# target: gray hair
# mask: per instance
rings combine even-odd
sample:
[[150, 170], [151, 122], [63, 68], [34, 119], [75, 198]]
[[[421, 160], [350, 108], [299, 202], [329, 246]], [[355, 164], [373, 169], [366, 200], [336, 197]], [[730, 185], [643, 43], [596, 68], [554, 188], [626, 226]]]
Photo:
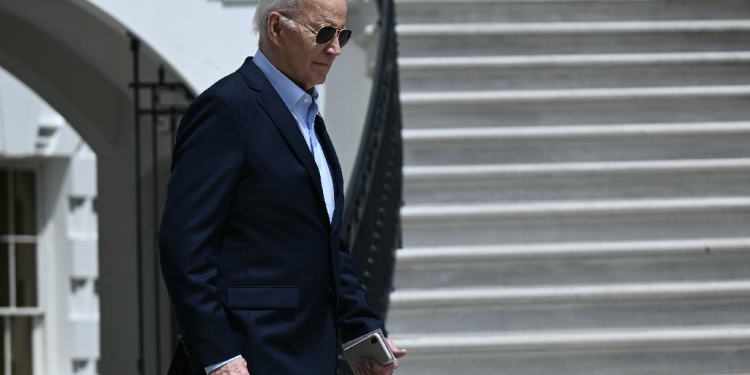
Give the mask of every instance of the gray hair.
[[[297, 17], [301, 10], [302, 4], [302, 0], [259, 0], [253, 20], [253, 31], [259, 34], [259, 43], [265, 43], [268, 37], [267, 24], [270, 13], [273, 12], [285, 13], [292, 17]], [[285, 24], [289, 25], [292, 21], [284, 19], [283, 20]]]

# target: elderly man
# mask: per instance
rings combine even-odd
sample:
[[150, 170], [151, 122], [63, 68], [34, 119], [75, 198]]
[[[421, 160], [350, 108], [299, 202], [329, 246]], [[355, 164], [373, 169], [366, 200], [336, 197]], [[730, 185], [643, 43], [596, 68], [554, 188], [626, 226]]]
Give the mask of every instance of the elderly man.
[[[259, 35], [259, 51], [236, 71], [210, 87], [191, 104], [178, 129], [167, 200], [159, 238], [163, 274], [179, 325], [189, 349], [191, 371], [212, 374], [252, 375], [335, 374], [338, 336], [347, 341], [383, 327], [383, 321], [372, 311], [358, 282], [352, 258], [339, 238], [343, 207], [343, 179], [338, 160], [317, 107], [315, 85], [323, 83], [332, 64], [352, 34], [345, 26], [346, 0], [260, 0], [254, 22]], [[398, 362], [384, 366], [365, 358], [358, 367], [361, 374], [391, 374]], [[388, 341], [397, 359], [406, 354]]]

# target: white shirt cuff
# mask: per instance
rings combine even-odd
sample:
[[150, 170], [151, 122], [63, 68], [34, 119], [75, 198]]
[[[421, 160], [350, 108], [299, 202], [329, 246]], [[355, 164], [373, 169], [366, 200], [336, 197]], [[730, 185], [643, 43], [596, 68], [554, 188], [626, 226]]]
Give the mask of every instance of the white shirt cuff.
[[220, 367], [225, 364], [230, 362], [236, 359], [241, 358], [241, 355], [238, 355], [234, 357], [225, 361], [209, 366], [205, 367], [205, 371], [207, 375], [208, 374], [212, 371]]

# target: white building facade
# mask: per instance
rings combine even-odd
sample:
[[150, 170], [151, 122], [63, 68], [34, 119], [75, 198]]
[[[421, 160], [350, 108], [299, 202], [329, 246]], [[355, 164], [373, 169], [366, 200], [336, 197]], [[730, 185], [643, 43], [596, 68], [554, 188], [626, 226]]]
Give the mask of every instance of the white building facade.
[[0, 197], [3, 217], [0, 221], [1, 242], [0, 269], [2, 287], [0, 293], [3, 334], [3, 368], [5, 374], [28, 374], [61, 373], [96, 374], [96, 363], [99, 357], [99, 305], [96, 287], [98, 276], [97, 215], [94, 207], [97, 194], [95, 154], [64, 118], [25, 85], [6, 71], [0, 69], [0, 186]]

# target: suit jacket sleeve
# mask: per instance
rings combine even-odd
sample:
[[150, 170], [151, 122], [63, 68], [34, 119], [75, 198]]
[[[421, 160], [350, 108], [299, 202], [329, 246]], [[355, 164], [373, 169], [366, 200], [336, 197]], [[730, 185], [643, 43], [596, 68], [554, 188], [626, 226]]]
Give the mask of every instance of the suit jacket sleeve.
[[217, 281], [218, 266], [217, 261], [225, 221], [244, 166], [244, 142], [240, 124], [234, 118], [230, 102], [218, 93], [208, 91], [193, 102], [181, 121], [174, 150], [168, 195], [159, 234], [162, 273], [174, 308], [178, 323], [191, 351], [191, 365], [202, 368], [225, 360], [241, 353], [234, 338], [218, 292]]
[[355, 263], [344, 241], [340, 238], [339, 243], [339, 252], [340, 268], [339, 325], [342, 341], [346, 342], [373, 331], [379, 328], [386, 334], [384, 324], [382, 320], [370, 306], [366, 293], [360, 284], [358, 278]]

